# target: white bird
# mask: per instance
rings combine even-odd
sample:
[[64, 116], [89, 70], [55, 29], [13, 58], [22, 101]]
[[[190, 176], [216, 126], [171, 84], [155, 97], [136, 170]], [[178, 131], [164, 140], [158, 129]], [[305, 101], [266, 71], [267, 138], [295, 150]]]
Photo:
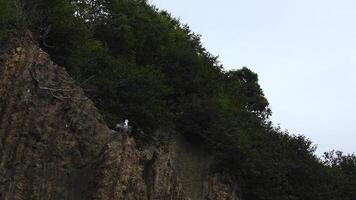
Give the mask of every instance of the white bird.
[[125, 119], [125, 121], [116, 125], [115, 128], [115, 129], [125, 131], [123, 132], [127, 132], [130, 131], [131, 127], [129, 125], [129, 120], [127, 119]]
[[124, 128], [128, 129], [129, 127], [128, 122], [129, 124], [129, 120], [125, 119], [124, 124]]

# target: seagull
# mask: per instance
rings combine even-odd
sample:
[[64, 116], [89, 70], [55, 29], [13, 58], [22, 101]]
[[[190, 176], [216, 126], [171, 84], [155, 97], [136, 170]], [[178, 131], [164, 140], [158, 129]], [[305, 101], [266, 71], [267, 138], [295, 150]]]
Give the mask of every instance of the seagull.
[[127, 119], [125, 119], [125, 121], [116, 125], [115, 128], [115, 129], [120, 130], [124, 132], [128, 132], [132, 129], [131, 128], [129, 125], [129, 120]]

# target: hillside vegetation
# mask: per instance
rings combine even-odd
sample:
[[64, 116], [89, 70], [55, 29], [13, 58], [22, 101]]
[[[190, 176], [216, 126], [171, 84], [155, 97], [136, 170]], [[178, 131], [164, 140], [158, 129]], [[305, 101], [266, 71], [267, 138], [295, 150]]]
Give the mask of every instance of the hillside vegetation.
[[96, 104], [109, 126], [113, 126], [127, 117], [134, 128], [133, 133], [140, 147], [153, 145], [160, 146], [168, 142], [172, 134], [181, 134], [192, 143], [206, 148], [214, 157], [214, 167], [212, 171], [227, 174], [238, 179], [245, 200], [356, 200], [356, 156], [333, 151], [328, 153], [321, 159], [314, 155], [315, 148], [309, 140], [300, 135], [293, 135], [274, 127], [269, 119], [272, 113], [258, 81], [258, 76], [248, 68], [229, 71], [224, 71], [216, 56], [210, 54], [201, 44], [200, 37], [165, 11], [161, 11], [142, 0], [0, 0], [0, 51], [4, 50], [10, 41], [28, 30], [32, 32], [39, 45], [60, 65], [65, 67]]

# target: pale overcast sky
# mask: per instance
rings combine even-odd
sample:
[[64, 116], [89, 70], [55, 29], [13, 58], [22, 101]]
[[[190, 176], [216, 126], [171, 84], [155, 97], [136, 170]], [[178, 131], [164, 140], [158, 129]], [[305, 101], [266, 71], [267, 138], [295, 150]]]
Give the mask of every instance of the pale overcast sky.
[[214, 55], [218, 55], [225, 69], [236, 69], [246, 66], [258, 73], [261, 85], [270, 103], [273, 112], [272, 121], [293, 133], [307, 135], [318, 147], [317, 154], [334, 149], [350, 153], [356, 152], [356, 6], [356, 0], [218, 0], [149, 0], [149, 2], [161, 9], [169, 11], [174, 17], [180, 18], [181, 22], [188, 24], [194, 32], [202, 35], [202, 41], [205, 47]]

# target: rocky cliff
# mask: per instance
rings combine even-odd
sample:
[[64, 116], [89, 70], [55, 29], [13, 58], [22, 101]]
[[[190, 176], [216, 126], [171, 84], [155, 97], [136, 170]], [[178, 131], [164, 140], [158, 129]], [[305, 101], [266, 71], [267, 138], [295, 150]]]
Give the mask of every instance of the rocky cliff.
[[[4, 62], [0, 65], [0, 199], [11, 200], [49, 200], [82, 200], [91, 199], [95, 200], [134, 199], [169, 199], [173, 200], [196, 199], [240, 199], [237, 185], [228, 178], [216, 175], [201, 174], [200, 178], [196, 179], [194, 187], [202, 188], [199, 193], [194, 193], [184, 172], [188, 167], [180, 167], [184, 162], [179, 159], [173, 147], [169, 152], [155, 151], [144, 154], [136, 149], [134, 140], [126, 134], [111, 131], [106, 125], [103, 118], [90, 100], [85, 95], [79, 84], [75, 83], [63, 68], [53, 63], [48, 55], [35, 44], [29, 33], [25, 36], [12, 43], [11, 47], [3, 57]], [[197, 161], [201, 164], [205, 161]], [[198, 165], [194, 165], [196, 170]]]

